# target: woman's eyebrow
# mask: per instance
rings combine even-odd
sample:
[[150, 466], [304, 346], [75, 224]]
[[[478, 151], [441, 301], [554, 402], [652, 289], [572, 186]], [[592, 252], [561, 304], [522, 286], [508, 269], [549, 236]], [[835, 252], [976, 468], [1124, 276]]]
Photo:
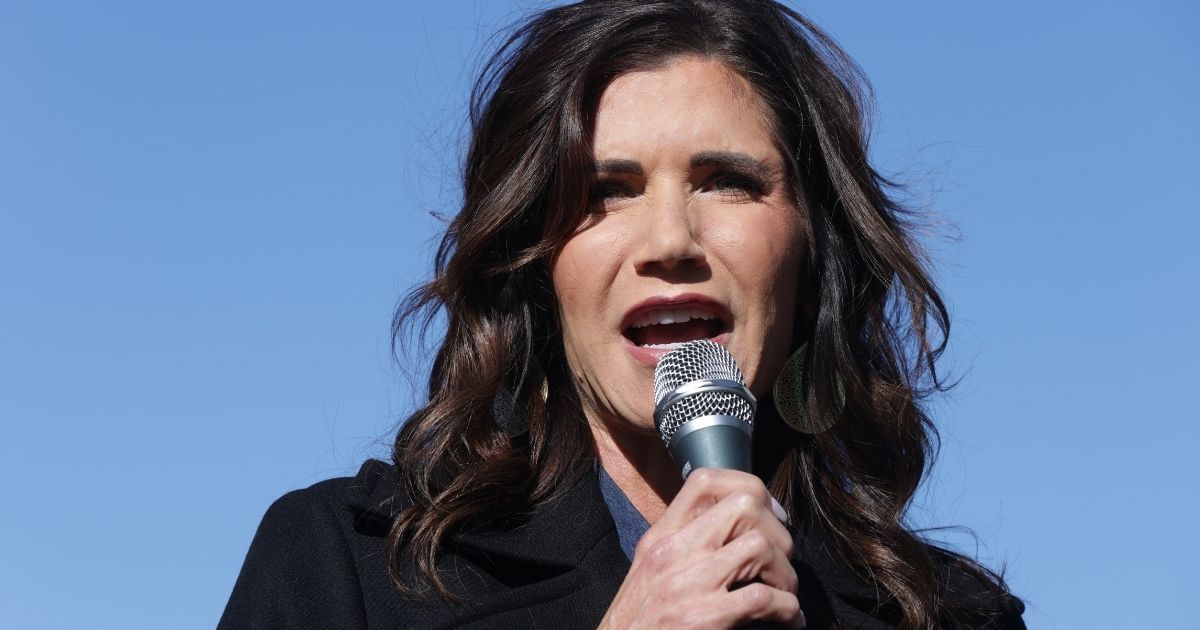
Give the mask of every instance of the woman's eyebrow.
[[594, 164], [593, 169], [595, 173], [604, 173], [634, 175], [642, 175], [643, 171], [641, 163], [635, 160], [627, 159], [607, 159], [598, 161]]
[[[747, 171], [764, 179], [770, 178], [776, 171], [769, 162], [755, 158], [746, 153], [721, 151], [707, 151], [693, 155], [690, 161], [690, 167], [694, 169], [715, 166]], [[606, 159], [594, 162], [593, 169], [595, 173], [638, 175], [643, 175], [643, 169], [641, 163], [636, 160], [628, 159]]]
[[744, 153], [720, 151], [708, 151], [695, 154], [691, 159], [690, 166], [694, 169], [706, 167], [724, 167], [749, 172], [763, 179], [769, 179], [775, 174], [777, 169], [773, 168], [767, 161], [761, 160]]

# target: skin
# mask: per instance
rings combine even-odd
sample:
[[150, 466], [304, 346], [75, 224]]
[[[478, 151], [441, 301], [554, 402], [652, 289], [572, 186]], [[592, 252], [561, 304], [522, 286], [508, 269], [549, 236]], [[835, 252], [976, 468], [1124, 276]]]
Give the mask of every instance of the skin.
[[[650, 298], [703, 296], [724, 311], [726, 332], [719, 339], [740, 364], [752, 393], [764, 395], [779, 372], [791, 347], [800, 269], [804, 259], [803, 218], [787, 185], [785, 163], [774, 143], [769, 111], [743, 78], [718, 61], [683, 56], [655, 68], [616, 77], [601, 96], [594, 129], [594, 152], [597, 168], [592, 215], [562, 249], [553, 265], [553, 279], [560, 309], [565, 350], [603, 466], [652, 526], [638, 546], [630, 573], [604, 621], [612, 627], [683, 625], [731, 627], [757, 617], [802, 625], [789, 556], [792, 540], [772, 509], [773, 501], [758, 478], [737, 471], [697, 470], [684, 485], [653, 424], [652, 366], [638, 359], [622, 329], [632, 308]], [[762, 581], [742, 589], [729, 587], [754, 579]]]

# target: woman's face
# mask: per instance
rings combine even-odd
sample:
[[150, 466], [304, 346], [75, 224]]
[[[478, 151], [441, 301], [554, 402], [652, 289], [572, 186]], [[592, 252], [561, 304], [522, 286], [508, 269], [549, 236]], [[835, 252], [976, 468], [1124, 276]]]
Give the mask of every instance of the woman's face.
[[553, 281], [560, 309], [565, 351], [590, 422], [614, 419], [652, 430], [652, 379], [657, 360], [677, 343], [707, 337], [725, 346], [736, 359], [756, 396], [767, 391], [787, 357], [791, 343], [800, 267], [805, 250], [801, 215], [791, 199], [784, 161], [774, 143], [768, 110], [746, 81], [721, 63], [686, 56], [653, 70], [632, 72], [614, 79], [600, 99], [594, 130], [595, 179], [592, 185], [592, 215], [562, 248], [553, 265]]

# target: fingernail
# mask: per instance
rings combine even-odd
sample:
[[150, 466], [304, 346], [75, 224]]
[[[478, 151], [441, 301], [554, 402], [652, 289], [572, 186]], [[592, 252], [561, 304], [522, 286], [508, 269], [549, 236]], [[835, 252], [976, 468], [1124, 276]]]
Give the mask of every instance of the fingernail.
[[798, 622], [801, 629], [805, 628], [807, 624], [805, 616], [803, 610], [799, 610], [799, 617]]
[[787, 524], [788, 520], [787, 514], [783, 507], [774, 497], [771, 497], [771, 505], [773, 513], [782, 523]]

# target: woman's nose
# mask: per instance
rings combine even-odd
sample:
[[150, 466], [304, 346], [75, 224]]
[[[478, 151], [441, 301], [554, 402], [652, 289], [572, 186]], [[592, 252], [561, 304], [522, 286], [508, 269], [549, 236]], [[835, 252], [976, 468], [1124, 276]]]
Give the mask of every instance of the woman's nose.
[[686, 196], [682, 194], [672, 194], [662, 196], [649, 205], [640, 226], [640, 245], [634, 261], [636, 271], [644, 275], [686, 269], [703, 267], [706, 263], [703, 249], [697, 239], [698, 233], [695, 218], [689, 211]]

